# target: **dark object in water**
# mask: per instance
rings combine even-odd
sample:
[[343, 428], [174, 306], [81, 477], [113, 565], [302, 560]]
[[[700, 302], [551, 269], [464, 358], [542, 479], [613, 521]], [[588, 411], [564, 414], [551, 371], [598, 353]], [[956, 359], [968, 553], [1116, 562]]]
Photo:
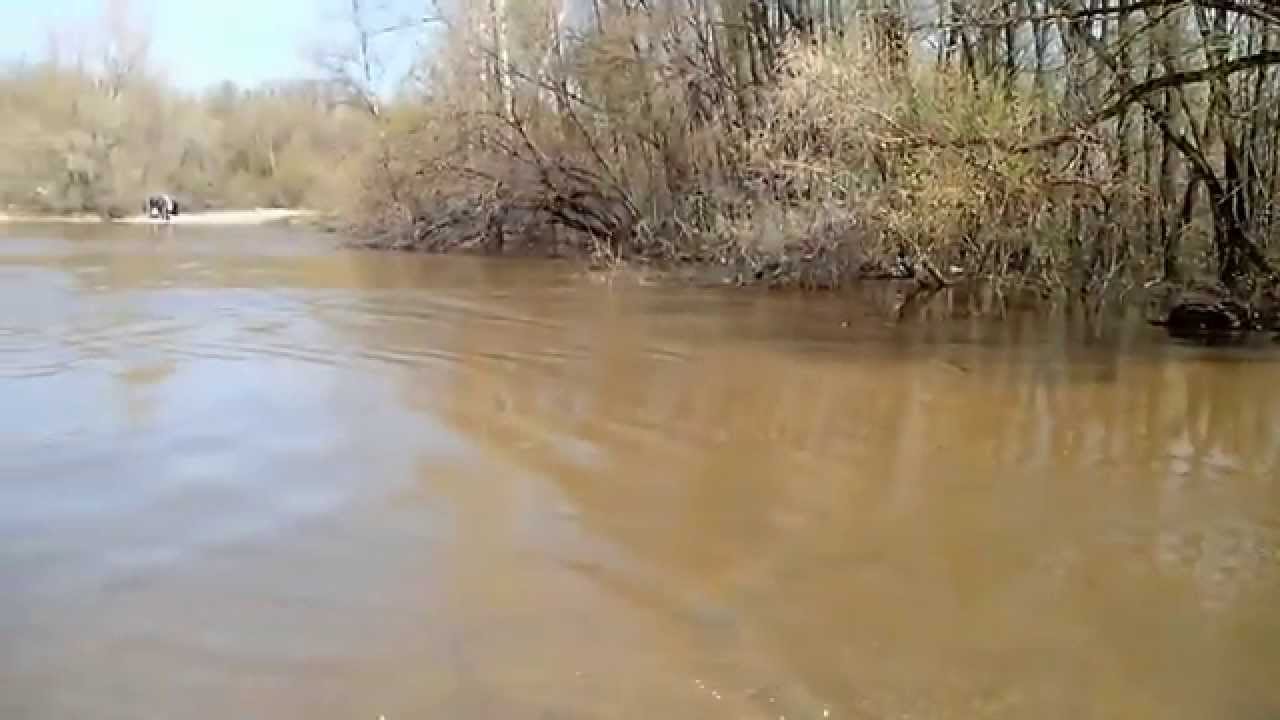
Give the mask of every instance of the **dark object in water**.
[[1237, 335], [1250, 331], [1253, 326], [1253, 313], [1246, 304], [1231, 299], [1184, 301], [1172, 307], [1164, 324], [1169, 334], [1174, 337], [1192, 339], [1211, 339]]
[[166, 222], [170, 220], [171, 216], [179, 214], [180, 207], [177, 201], [167, 194], [156, 194], [149, 196], [144, 206], [144, 212], [148, 217], [160, 219]]

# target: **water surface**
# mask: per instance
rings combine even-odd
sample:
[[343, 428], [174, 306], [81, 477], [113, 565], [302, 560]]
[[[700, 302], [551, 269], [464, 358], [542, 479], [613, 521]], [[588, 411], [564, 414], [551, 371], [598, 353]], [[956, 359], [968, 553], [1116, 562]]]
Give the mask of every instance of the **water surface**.
[[0, 718], [32, 718], [335, 718], [1280, 718], [1280, 353], [1277, 348], [1205, 349], [1172, 344], [1139, 324], [1092, 336], [1067, 319], [1011, 314], [1003, 320], [931, 319], [928, 308], [895, 323], [880, 296], [778, 296], [742, 290], [679, 288], [594, 276], [566, 264], [334, 251], [334, 241], [280, 228], [0, 228]]

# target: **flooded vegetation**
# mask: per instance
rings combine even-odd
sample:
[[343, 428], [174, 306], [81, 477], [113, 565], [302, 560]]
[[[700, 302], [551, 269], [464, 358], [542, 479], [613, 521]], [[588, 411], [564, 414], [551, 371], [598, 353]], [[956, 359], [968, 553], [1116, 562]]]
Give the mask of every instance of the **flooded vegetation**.
[[127, 216], [147, 193], [165, 193], [192, 210], [265, 206], [313, 209], [373, 247], [436, 252], [572, 256], [601, 264], [642, 263], [728, 269], [735, 283], [832, 289], [868, 277], [907, 277], [931, 288], [982, 280], [1101, 303], [1153, 288], [1164, 317], [1188, 332], [1280, 330], [1280, 294], [1274, 204], [1280, 188], [1280, 87], [1272, 70], [1279, 63], [1280, 19], [1262, 0], [1163, 0], [1153, 3], [966, 2], [953, 7], [909, 3], [853, 4], [838, 0], [708, 0], [636, 3], [622, 0], [443, 0], [439, 2], [336, 0], [316, 11], [338, 27], [312, 50], [311, 74], [243, 89], [229, 83], [195, 92], [181, 89], [150, 56], [151, 17], [125, 0], [105, 0], [91, 41], [56, 31], [42, 57], [0, 67], [0, 108], [12, 122], [0, 147], [0, 212]]
[[602, 262], [659, 261], [736, 267], [739, 282], [829, 288], [871, 276], [899, 275], [936, 288], [981, 277], [1063, 296], [1103, 299], [1154, 286], [1170, 297], [1169, 308], [1193, 304], [1207, 326], [1280, 327], [1274, 204], [1280, 184], [1280, 117], [1275, 74], [1280, 21], [1264, 1], [1161, 0], [1153, 4], [1068, 2], [848, 3], [841, 0], [706, 0], [646, 3], [558, 0], [497, 0], [487, 3], [444, 4], [435, 22], [448, 29], [424, 62], [431, 80], [420, 102], [397, 107], [379, 140], [386, 160], [371, 164], [360, 218], [382, 246], [433, 251], [529, 252], [588, 254]]
[[779, 295], [760, 291], [661, 286], [585, 273], [573, 264], [334, 251], [331, 241], [282, 228], [0, 227], [0, 715], [6, 718], [269, 717], [762, 718], [1265, 718], [1280, 715], [1280, 362], [1280, 345], [1210, 348], [1175, 343], [1140, 321], [1086, 334], [1067, 318], [1011, 311], [1004, 319], [883, 313], [893, 303], [871, 294]]

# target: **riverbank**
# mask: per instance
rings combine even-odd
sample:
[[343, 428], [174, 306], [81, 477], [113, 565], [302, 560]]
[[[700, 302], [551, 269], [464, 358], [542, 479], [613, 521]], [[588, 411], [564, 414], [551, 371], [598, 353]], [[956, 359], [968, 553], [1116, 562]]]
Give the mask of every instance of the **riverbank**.
[[[276, 208], [255, 208], [257, 209], [215, 211], [179, 214], [172, 217], [168, 224], [195, 226], [248, 226], [313, 219], [320, 217], [315, 211], [300, 209]], [[141, 215], [113, 219], [92, 215], [70, 215], [58, 216], [0, 213], [0, 224], [164, 224], [164, 221]]]
[[[939, 299], [954, 310], [955, 291], [968, 298], [989, 295], [982, 288], [997, 288], [995, 296], [1066, 300], [1070, 296], [1064, 285], [979, 273], [954, 264], [939, 268], [903, 255], [894, 258], [844, 242], [791, 245], [763, 252], [732, 243], [732, 252], [653, 256], [642, 252], [618, 253], [618, 248], [583, 242], [581, 236], [541, 228], [541, 232], [519, 235], [488, 225], [479, 228], [472, 218], [442, 212], [434, 221], [425, 217], [398, 232], [373, 232], [353, 246], [371, 250], [445, 255], [454, 254], [573, 258], [589, 264], [610, 280], [622, 275], [640, 279], [643, 284], [664, 283], [693, 286], [735, 285], [788, 289], [833, 291], [870, 282], [892, 281], [901, 299], [895, 317], [928, 312], [928, 306]], [[1251, 334], [1280, 332], [1280, 298], [1274, 289], [1256, 290], [1251, 297], [1242, 297], [1215, 283], [1207, 272], [1181, 283], [1153, 282], [1100, 290], [1085, 304], [1095, 313], [1110, 305], [1112, 313], [1121, 314], [1125, 308], [1137, 308], [1148, 323], [1164, 327], [1170, 336], [1199, 343], [1245, 342]], [[999, 312], [1003, 302], [982, 302], [983, 311], [969, 305], [960, 314]]]

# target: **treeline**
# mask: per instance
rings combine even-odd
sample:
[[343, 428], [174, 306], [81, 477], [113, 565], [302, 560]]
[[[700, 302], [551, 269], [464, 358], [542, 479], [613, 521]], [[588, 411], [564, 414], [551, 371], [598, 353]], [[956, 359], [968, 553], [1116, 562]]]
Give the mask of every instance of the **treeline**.
[[[228, 87], [195, 96], [177, 90], [146, 64], [146, 45], [126, 23], [107, 23], [109, 40], [95, 60], [51, 58], [0, 70], [0, 109], [7, 122], [0, 144], [0, 204], [52, 212], [132, 213], [140, 194], [160, 188], [208, 205], [302, 205], [341, 212], [385, 245], [415, 249], [592, 254], [604, 260], [656, 260], [720, 266], [742, 280], [826, 287], [869, 275], [911, 275], [932, 286], [964, 277], [1008, 278], [1091, 297], [1155, 283], [1215, 282], [1238, 296], [1253, 296], [1277, 286], [1275, 201], [1280, 185], [1280, 7], [1275, 0], [680, 0], [404, 0], [400, 4], [343, 0], [349, 33], [317, 58], [327, 78], [247, 91]], [[432, 33], [408, 82], [389, 98], [380, 49], [415, 32]]]
[[423, 95], [384, 114], [380, 156], [366, 177], [368, 221], [391, 245], [429, 249], [589, 251], [604, 257], [716, 262], [746, 278], [826, 286], [869, 273], [911, 274], [930, 284], [947, 284], [959, 276], [1010, 277], [1089, 295], [1151, 283], [1209, 278], [1243, 296], [1275, 286], [1276, 219], [1273, 208], [1280, 180], [1280, 5], [1271, 0], [954, 0], [909, 5], [892, 0], [488, 0], [445, 6], [428, 22], [448, 28], [423, 63]]
[[349, 107], [344, 96], [329, 83], [301, 81], [245, 91], [228, 85], [198, 96], [183, 92], [152, 74], [144, 64], [68, 62], [53, 58], [41, 62], [11, 66], [0, 70], [0, 116], [5, 118], [0, 143], [0, 209], [53, 214], [85, 213], [113, 216], [137, 214], [148, 192], [170, 192], [194, 209], [263, 206], [337, 208], [359, 179], [363, 160], [360, 151], [373, 129], [365, 114]]

